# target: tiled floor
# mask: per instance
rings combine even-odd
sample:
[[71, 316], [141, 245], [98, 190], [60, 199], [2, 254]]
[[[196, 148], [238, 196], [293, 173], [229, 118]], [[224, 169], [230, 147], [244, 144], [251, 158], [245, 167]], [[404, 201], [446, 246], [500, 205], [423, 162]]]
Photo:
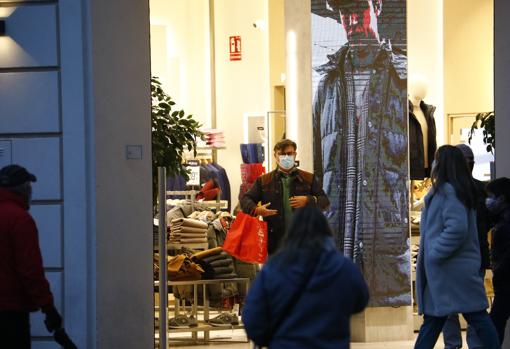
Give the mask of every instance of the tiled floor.
[[[170, 334], [170, 347], [173, 348], [177, 346], [187, 349], [213, 348], [222, 349], [253, 349], [253, 344], [246, 343], [246, 336], [244, 330], [240, 329], [234, 330], [216, 331], [210, 332], [211, 339], [219, 340], [221, 342], [201, 345], [197, 345], [178, 343], [172, 340], [173, 338], [178, 337], [182, 338], [186, 334], [178, 333]], [[351, 343], [351, 349], [411, 349], [414, 345], [414, 341], [400, 341], [396, 342], [372, 343]], [[441, 335], [434, 349], [442, 349], [444, 348], [442, 336]], [[510, 349], [510, 340], [506, 340], [501, 349]], [[510, 323], [509, 323], [506, 330], [505, 339], [510, 338]], [[465, 343], [465, 333], [463, 330], [464, 346], [467, 349], [467, 345]], [[241, 343], [229, 343], [226, 341], [232, 341], [243, 342]], [[202, 332], [198, 335], [202, 337]], [[417, 334], [415, 334], [416, 339]]]
[[[408, 349], [413, 348], [414, 341], [399, 341], [397, 342], [371, 343], [352, 343], [351, 349]], [[227, 349], [253, 349], [253, 344], [247, 343], [240, 343], [230, 344], [223, 342], [219, 343], [212, 343], [208, 345], [178, 345], [183, 348], [190, 349], [210, 348]], [[221, 337], [225, 340], [237, 340], [242, 341], [246, 338], [241, 331], [235, 330], [237, 331], [222, 331], [223, 333], [218, 332], [211, 337]], [[444, 347], [443, 342], [441, 337], [434, 349], [443, 349]], [[177, 343], [171, 342], [169, 347], [175, 347]]]

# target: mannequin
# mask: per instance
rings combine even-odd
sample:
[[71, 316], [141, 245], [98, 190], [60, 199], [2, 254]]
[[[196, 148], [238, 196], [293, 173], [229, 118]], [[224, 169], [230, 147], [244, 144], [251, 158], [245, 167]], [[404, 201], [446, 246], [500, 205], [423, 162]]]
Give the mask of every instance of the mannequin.
[[436, 141], [436, 135], [435, 122], [433, 116], [435, 109], [433, 105], [428, 105], [423, 101], [427, 93], [427, 82], [423, 77], [417, 76], [409, 80], [409, 134], [410, 156], [410, 176], [412, 180], [428, 178], [430, 175], [430, 169], [437, 146]]

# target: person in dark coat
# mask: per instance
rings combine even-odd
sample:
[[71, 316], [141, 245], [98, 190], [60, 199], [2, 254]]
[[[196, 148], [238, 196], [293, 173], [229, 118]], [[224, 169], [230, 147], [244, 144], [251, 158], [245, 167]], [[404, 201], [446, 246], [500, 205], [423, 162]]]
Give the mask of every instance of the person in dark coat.
[[308, 205], [326, 209], [329, 205], [329, 200], [321, 186], [321, 178], [311, 173], [298, 169], [296, 165], [297, 146], [295, 142], [284, 138], [274, 146], [274, 156], [278, 165], [277, 169], [258, 177], [251, 189], [241, 198], [240, 204], [244, 213], [256, 216], [262, 216], [268, 224], [268, 255], [274, 254], [280, 246], [287, 227], [289, 226], [294, 210]]
[[503, 177], [491, 181], [487, 186], [488, 197], [486, 200], [486, 205], [496, 223], [492, 231], [492, 240], [491, 253], [493, 277], [494, 299], [491, 310], [490, 315], [495, 325], [499, 337], [500, 343], [503, 343], [505, 330], [506, 325], [510, 315], [510, 179]]
[[[488, 238], [488, 233], [492, 225], [489, 212], [486, 207], [485, 202], [487, 195], [485, 189], [486, 184], [472, 177], [476, 190], [476, 219], [481, 259], [480, 274], [482, 278], [485, 278], [485, 273], [486, 269], [490, 269], [490, 264]], [[443, 336], [445, 349], [456, 349], [462, 347], [462, 342], [461, 329], [458, 314], [454, 314], [449, 316], [443, 328]], [[469, 349], [484, 349], [474, 329], [468, 325], [466, 339]], [[472, 172], [474, 167], [474, 155], [470, 147], [465, 144], [459, 144], [455, 146], [461, 150], [467, 162], [469, 170]]]
[[358, 267], [340, 253], [335, 246], [332, 234], [326, 219], [320, 210], [314, 207], [307, 206], [296, 212], [281, 249], [266, 263], [249, 290], [243, 310], [242, 317], [248, 337], [259, 346], [282, 349], [288, 348], [297, 349], [348, 349], [350, 340], [349, 322], [351, 315], [362, 311], [368, 303], [368, 288]]
[[418, 257], [416, 276], [416, 292], [419, 314], [424, 314], [424, 321], [415, 344], [415, 349], [433, 349], [448, 316], [453, 314], [462, 313], [469, 325], [473, 326], [485, 349], [495, 349], [500, 348], [496, 330], [486, 311], [488, 305], [483, 279], [480, 274], [481, 259], [476, 226], [476, 189], [463, 154], [458, 148], [450, 145], [444, 145], [437, 150], [431, 173], [433, 186], [425, 199], [425, 206], [422, 212], [420, 227], [420, 249]]
[[26, 349], [31, 347], [29, 313], [41, 309], [46, 316], [45, 323], [50, 333], [61, 328], [62, 320], [54, 305], [53, 297], [47, 279], [45, 278], [36, 225], [28, 211], [30, 203], [32, 189], [31, 182], [36, 182], [36, 177], [21, 166], [15, 165], [10, 165], [0, 169], [0, 343], [0, 347], [8, 349]]

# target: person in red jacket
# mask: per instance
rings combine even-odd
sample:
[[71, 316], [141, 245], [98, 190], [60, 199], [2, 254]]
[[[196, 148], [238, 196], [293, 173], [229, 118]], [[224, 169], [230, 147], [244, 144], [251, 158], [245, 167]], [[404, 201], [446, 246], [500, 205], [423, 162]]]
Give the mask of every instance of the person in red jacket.
[[52, 332], [60, 328], [62, 324], [61, 316], [55, 307], [49, 284], [44, 274], [43, 263], [39, 244], [37, 227], [29, 211], [32, 189], [31, 182], [36, 182], [36, 177], [21, 166], [15, 165], [10, 165], [0, 169], [0, 337], [1, 347], [7, 349], [15, 348], [20, 349], [30, 348], [30, 332], [29, 313], [41, 310], [46, 316], [45, 323], [48, 331]]

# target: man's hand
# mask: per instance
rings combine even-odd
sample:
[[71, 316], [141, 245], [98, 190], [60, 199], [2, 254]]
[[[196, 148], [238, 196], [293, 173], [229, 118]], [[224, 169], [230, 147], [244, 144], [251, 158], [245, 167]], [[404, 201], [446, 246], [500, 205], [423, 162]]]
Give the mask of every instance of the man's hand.
[[46, 316], [44, 322], [48, 331], [53, 332], [58, 329], [61, 328], [62, 324], [62, 319], [59, 313], [53, 304], [50, 305], [45, 307], [43, 307], [42, 311]]
[[268, 206], [272, 203], [269, 203], [256, 207], [255, 212], [256, 215], [259, 216], [265, 217], [277, 215], [278, 213], [278, 211], [273, 209], [268, 209], [267, 206]]
[[306, 196], [295, 196], [290, 198], [290, 206], [295, 209], [298, 208], [300, 208], [306, 206], [308, 202], [308, 197]]

